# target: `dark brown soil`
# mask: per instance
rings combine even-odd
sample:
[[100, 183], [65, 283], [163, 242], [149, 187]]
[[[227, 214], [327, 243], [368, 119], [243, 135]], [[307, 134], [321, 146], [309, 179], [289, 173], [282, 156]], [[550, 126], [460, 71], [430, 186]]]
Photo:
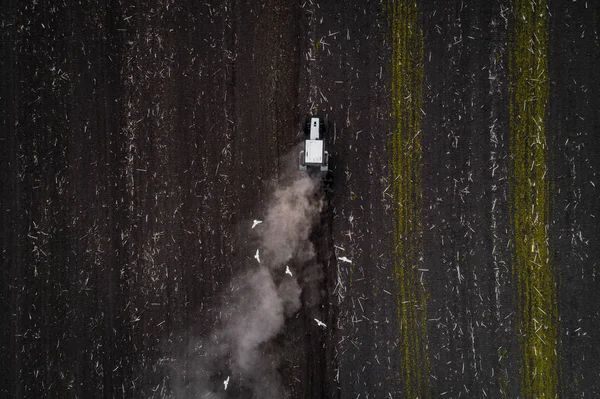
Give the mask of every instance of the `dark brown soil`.
[[[274, 179], [284, 174], [286, 156], [300, 140], [303, 117], [311, 112], [328, 116], [332, 128], [326, 142], [332, 154], [332, 189], [320, 222], [311, 236], [325, 275], [303, 293], [304, 308], [289, 320], [276, 342], [282, 353], [282, 381], [292, 398], [403, 398], [399, 367], [397, 304], [392, 255], [393, 201], [389, 195], [388, 146], [391, 132], [390, 97], [391, 83], [389, 30], [381, 1], [299, 2], [288, 0], [244, 1], [155, 1], [27, 2], [5, 0], [1, 8], [0, 165], [0, 397], [163, 398], [172, 394], [174, 363], [182, 373], [191, 373], [189, 342], [208, 333], [218, 323], [219, 296], [251, 256], [247, 232], [253, 219], [261, 217]], [[493, 56], [506, 62], [508, 1], [454, 3], [434, 0], [421, 4], [425, 41], [425, 91], [423, 126], [425, 282], [430, 295], [428, 313], [432, 397], [499, 397], [502, 388], [512, 397], [519, 395], [518, 350], [511, 279], [506, 189], [508, 158], [508, 75], [503, 67], [491, 70]], [[600, 148], [600, 79], [596, 71], [600, 56], [600, 5], [593, 2], [552, 2], [549, 45], [550, 91], [547, 126], [553, 196], [550, 236], [553, 259], [560, 273], [561, 388], [564, 398], [600, 397], [598, 373], [600, 317], [598, 303]], [[233, 387], [229, 397], [249, 397], [249, 392]], [[313, 319], [323, 320], [329, 328], [318, 328]]]

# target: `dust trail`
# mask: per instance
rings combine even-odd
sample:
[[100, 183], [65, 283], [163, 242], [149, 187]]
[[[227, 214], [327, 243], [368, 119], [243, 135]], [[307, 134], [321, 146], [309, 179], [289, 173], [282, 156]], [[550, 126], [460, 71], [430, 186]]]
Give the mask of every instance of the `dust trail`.
[[[249, 259], [244, 267], [244, 272], [233, 279], [225, 295], [224, 306], [220, 309], [222, 316], [219, 326], [208, 335], [190, 344], [186, 354], [188, 358], [187, 365], [178, 367], [174, 374], [174, 396], [178, 398], [196, 397], [209, 398], [228, 398], [251, 397], [270, 399], [288, 397], [278, 372], [281, 354], [274, 339], [281, 331], [287, 318], [300, 310], [303, 285], [311, 283], [310, 279], [298, 280], [304, 270], [316, 267], [315, 254], [309, 235], [320, 215], [323, 202], [320, 190], [320, 181], [300, 172], [295, 172], [276, 188], [269, 201], [264, 221], [248, 234], [258, 234], [258, 252], [255, 257], [256, 248], [247, 248]], [[290, 262], [295, 266], [294, 273], [289, 270]], [[229, 377], [226, 390], [224, 382]]]

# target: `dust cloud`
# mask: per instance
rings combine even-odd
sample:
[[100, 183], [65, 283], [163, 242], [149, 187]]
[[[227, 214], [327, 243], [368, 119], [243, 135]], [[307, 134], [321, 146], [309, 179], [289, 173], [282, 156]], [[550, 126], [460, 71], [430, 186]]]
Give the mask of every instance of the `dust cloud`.
[[[258, 248], [247, 248], [249, 261], [244, 266], [244, 272], [234, 278], [228, 288], [225, 303], [219, 311], [221, 319], [218, 327], [206, 336], [191, 343], [186, 351], [188, 359], [194, 359], [185, 368], [185, 376], [179, 370], [174, 379], [173, 393], [176, 398], [198, 397], [203, 398], [284, 398], [289, 397], [283, 386], [278, 370], [281, 360], [281, 349], [275, 341], [276, 336], [281, 332], [288, 317], [296, 313], [301, 308], [301, 292], [315, 279], [299, 279], [303, 272], [312, 273], [311, 269], [317, 269], [314, 249], [309, 237], [314, 226], [318, 222], [323, 204], [319, 179], [296, 171], [275, 188], [268, 203], [263, 222], [248, 232], [257, 236]], [[290, 263], [296, 265], [291, 270]]]

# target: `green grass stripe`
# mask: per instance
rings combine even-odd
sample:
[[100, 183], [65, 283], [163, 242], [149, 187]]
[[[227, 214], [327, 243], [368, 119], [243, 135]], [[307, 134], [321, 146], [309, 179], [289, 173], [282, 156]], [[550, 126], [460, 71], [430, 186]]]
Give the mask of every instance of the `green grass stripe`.
[[422, 181], [421, 111], [423, 100], [423, 35], [417, 1], [408, 0], [388, 3], [387, 11], [391, 33], [392, 55], [392, 111], [394, 132], [391, 142], [391, 166], [394, 198], [396, 202], [394, 238], [394, 268], [399, 294], [397, 301], [400, 341], [401, 376], [407, 398], [426, 398], [431, 397], [429, 383], [430, 365], [429, 361], [427, 333], [427, 292], [420, 280], [420, 271], [423, 252], [421, 215], [423, 206]]
[[547, 60], [548, 42], [548, 13], [546, 0], [513, 0], [514, 13], [509, 55], [510, 95], [510, 176], [509, 185], [511, 226], [514, 236], [513, 273], [516, 284], [518, 304], [518, 329], [520, 348], [521, 397], [525, 399], [532, 398], [556, 398], [558, 393], [558, 357], [557, 353], [558, 319], [556, 270], [550, 262], [548, 240], [549, 185], [547, 173], [547, 149], [545, 133], [545, 119], [549, 88]]

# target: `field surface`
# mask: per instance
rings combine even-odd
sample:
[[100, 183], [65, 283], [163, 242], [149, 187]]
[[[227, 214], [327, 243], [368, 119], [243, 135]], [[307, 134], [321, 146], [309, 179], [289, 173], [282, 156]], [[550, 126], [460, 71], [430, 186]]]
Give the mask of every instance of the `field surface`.
[[[600, 2], [545, 0], [444, 1], [286, 0], [236, 1], [110, 0], [33, 2], [4, 0], [0, 13], [0, 396], [14, 398], [391, 398], [600, 398], [600, 135]], [[328, 118], [329, 185], [295, 171], [304, 118], [314, 113]]]

